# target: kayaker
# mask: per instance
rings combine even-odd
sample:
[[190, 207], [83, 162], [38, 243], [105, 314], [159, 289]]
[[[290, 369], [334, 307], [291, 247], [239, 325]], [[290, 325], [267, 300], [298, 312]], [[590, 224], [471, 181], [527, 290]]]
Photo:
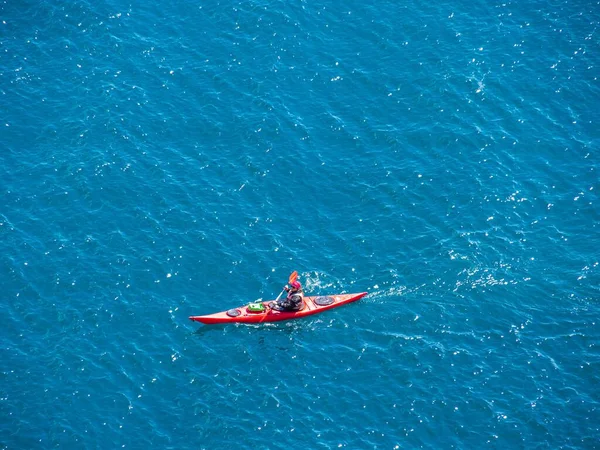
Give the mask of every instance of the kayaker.
[[282, 301], [278, 302], [273, 302], [271, 306], [274, 309], [282, 311], [300, 311], [303, 307], [303, 292], [301, 284], [296, 280], [295, 280], [283, 288], [288, 293], [286, 298]]

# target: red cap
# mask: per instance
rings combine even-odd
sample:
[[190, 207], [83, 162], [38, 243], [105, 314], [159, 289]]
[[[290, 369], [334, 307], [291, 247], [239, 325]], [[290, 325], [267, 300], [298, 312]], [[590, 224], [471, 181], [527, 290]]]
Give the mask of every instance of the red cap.
[[290, 286], [295, 289], [301, 289], [301, 285], [300, 282], [296, 281], [292, 281], [294, 282], [290, 283]]

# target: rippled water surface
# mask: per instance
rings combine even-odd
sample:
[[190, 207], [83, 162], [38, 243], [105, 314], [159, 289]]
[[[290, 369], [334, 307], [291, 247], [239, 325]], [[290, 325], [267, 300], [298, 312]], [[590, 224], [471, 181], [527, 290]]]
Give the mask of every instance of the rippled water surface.
[[[600, 182], [600, 5], [597, 1], [461, 2], [258, 1], [167, 2], [7, 1], [0, 4], [0, 313], [0, 449], [73, 448], [324, 448], [599, 448], [600, 425]], [[310, 295], [369, 291], [362, 301], [299, 321], [255, 326], [203, 326], [188, 321], [188, 316], [225, 310], [259, 298], [275, 298], [294, 269]]]

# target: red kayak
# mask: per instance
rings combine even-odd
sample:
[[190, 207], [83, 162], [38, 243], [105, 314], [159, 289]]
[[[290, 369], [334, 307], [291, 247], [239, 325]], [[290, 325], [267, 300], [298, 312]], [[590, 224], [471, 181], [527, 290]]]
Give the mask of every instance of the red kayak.
[[213, 314], [201, 316], [190, 316], [190, 320], [208, 324], [235, 323], [235, 322], [248, 323], [256, 323], [271, 322], [301, 318], [322, 312], [349, 303], [356, 301], [367, 295], [367, 291], [362, 293], [346, 294], [312, 297], [304, 297], [302, 310], [294, 311], [279, 311], [270, 307], [271, 301], [260, 302]]

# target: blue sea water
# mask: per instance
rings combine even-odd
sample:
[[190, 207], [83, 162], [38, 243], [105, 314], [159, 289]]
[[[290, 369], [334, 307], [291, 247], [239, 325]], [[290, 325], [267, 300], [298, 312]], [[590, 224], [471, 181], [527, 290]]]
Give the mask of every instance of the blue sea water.
[[[0, 449], [74, 448], [271, 449], [525, 448], [550, 449], [600, 448], [600, 80], [600, 2], [592, 1], [465, 2], [211, 1], [5, 1], [0, 4], [0, 405]], [[292, 270], [298, 270], [308, 295], [369, 291], [360, 302], [300, 321], [256, 326], [203, 326], [188, 321], [188, 316], [225, 310], [259, 298], [275, 298]]]

